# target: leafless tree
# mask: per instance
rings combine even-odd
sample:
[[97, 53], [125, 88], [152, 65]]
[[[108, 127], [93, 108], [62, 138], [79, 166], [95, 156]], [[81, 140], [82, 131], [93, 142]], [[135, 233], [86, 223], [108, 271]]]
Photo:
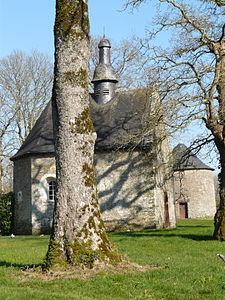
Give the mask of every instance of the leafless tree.
[[46, 104], [50, 99], [53, 75], [52, 68], [49, 58], [45, 55], [37, 51], [33, 51], [30, 56], [21, 51], [14, 50], [9, 56], [0, 60], [0, 98], [4, 105], [3, 113], [7, 124], [10, 122], [9, 128], [14, 130], [14, 133], [18, 141], [17, 147], [22, 144]]
[[46, 104], [50, 99], [51, 95], [53, 72], [52, 64], [47, 56], [37, 51], [34, 51], [29, 55], [21, 51], [15, 50], [7, 57], [0, 59], [0, 103], [1, 107], [0, 114], [0, 175], [1, 189], [3, 189], [4, 170], [3, 165], [5, 161], [23, 142]]
[[56, 165], [57, 189], [53, 223], [53, 231], [51, 236], [48, 250], [43, 268], [48, 269], [61, 263], [93, 268], [99, 261], [103, 264], [118, 261], [119, 258], [108, 239], [103, 222], [100, 216], [93, 165], [94, 146], [96, 135], [90, 118], [89, 107], [88, 78], [88, 62], [90, 54], [90, 47], [88, 9], [88, 0], [56, 0], [56, 15], [54, 31], [55, 41], [55, 60], [53, 94], [52, 98], [53, 106], [53, 120], [56, 145]]
[[[225, 240], [225, 146], [225, 24], [224, 20], [225, 6], [225, 2], [217, 0], [192, 1], [180, 0], [148, 0], [150, 4], [157, 4], [159, 12], [155, 19], [153, 30], [149, 30], [149, 37], [143, 42], [149, 50], [153, 73], [159, 75], [155, 78], [155, 82], [161, 89], [161, 94], [165, 104], [168, 105], [166, 117], [172, 128], [185, 128], [194, 121], [200, 121], [207, 128], [211, 135], [209, 140], [213, 141], [219, 154], [219, 158], [221, 171], [219, 175], [220, 193], [220, 204], [215, 217], [215, 223], [214, 238], [220, 240]], [[153, 46], [153, 39], [164, 31], [170, 36], [169, 45], [166, 49]], [[132, 0], [126, 2], [126, 6], [136, 7], [146, 1], [142, 0]], [[153, 81], [153, 75], [148, 77]]]

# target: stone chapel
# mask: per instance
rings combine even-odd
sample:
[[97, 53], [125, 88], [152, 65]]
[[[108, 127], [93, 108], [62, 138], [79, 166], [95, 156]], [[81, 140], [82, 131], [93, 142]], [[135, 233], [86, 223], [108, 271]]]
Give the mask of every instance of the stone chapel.
[[[110, 41], [104, 37], [99, 44], [99, 63], [95, 70], [92, 82], [94, 86], [94, 93], [90, 95], [90, 108], [92, 120], [96, 130], [97, 136], [95, 147], [94, 162], [101, 214], [108, 231], [118, 231], [137, 230], [149, 228], [175, 227], [175, 207], [172, 177], [167, 175], [171, 172], [168, 163], [168, 156], [169, 150], [167, 140], [160, 138], [165, 129], [150, 121], [158, 116], [159, 112], [158, 107], [160, 99], [158, 93], [153, 87], [116, 92], [117, 79], [110, 61]], [[53, 130], [51, 100], [40, 116], [24, 143], [15, 155], [11, 158], [14, 163], [14, 192], [15, 196], [14, 217], [14, 230], [16, 234], [37, 234], [50, 232], [54, 206], [56, 185]]]
[[176, 212], [177, 218], [183, 219], [188, 218], [213, 217], [216, 211], [216, 206], [214, 180], [214, 176], [213, 171], [215, 170], [204, 163], [188, 148], [183, 144], [179, 144], [173, 149], [174, 163], [174, 192], [176, 207]]

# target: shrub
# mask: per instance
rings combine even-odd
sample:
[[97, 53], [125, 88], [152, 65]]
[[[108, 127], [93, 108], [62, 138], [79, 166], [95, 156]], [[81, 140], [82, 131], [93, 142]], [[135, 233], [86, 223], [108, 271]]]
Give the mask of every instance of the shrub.
[[12, 225], [12, 210], [13, 198], [13, 194], [11, 191], [10, 193], [4, 194], [0, 194], [0, 235], [8, 235], [11, 233]]

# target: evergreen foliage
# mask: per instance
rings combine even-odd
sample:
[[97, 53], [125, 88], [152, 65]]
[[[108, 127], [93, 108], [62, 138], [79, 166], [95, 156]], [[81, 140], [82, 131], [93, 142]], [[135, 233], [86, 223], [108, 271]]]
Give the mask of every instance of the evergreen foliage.
[[11, 233], [12, 227], [12, 214], [13, 198], [13, 194], [11, 191], [10, 193], [4, 194], [0, 194], [0, 235], [8, 235]]

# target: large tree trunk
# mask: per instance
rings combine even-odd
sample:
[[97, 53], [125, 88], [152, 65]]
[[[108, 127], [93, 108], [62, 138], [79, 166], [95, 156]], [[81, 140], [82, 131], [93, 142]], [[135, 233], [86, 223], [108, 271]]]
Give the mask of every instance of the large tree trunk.
[[111, 245], [107, 237], [103, 221], [100, 216], [93, 165], [94, 146], [96, 135], [89, 114], [89, 100], [87, 71], [89, 55], [89, 25], [87, 0], [56, 0], [56, 18], [54, 31], [55, 35], [55, 62], [53, 96], [53, 110], [54, 130], [56, 141], [56, 158], [57, 190], [52, 233], [48, 250], [43, 268], [47, 269], [53, 266], [67, 263], [89, 267], [93, 267], [98, 263], [118, 262], [120, 257]]

